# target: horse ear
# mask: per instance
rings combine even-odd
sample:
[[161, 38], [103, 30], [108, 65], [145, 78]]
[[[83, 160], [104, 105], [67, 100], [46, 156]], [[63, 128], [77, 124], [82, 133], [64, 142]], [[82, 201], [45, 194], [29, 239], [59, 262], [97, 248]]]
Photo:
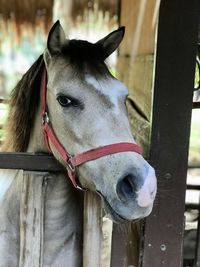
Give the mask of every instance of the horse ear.
[[60, 53], [61, 52], [61, 48], [64, 42], [66, 42], [66, 38], [65, 33], [61, 25], [59, 20], [57, 20], [55, 24], [52, 27], [49, 33], [47, 41], [47, 48], [49, 52], [52, 56]]
[[97, 42], [96, 45], [101, 47], [103, 51], [103, 59], [105, 59], [113, 53], [118, 47], [122, 40], [124, 36], [125, 31], [125, 27], [120, 27], [120, 28], [112, 32], [102, 39]]

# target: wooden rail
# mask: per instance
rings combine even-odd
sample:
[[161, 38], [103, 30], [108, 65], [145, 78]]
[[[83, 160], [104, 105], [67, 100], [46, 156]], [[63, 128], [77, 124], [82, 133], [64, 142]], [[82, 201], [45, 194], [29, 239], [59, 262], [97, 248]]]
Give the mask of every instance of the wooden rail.
[[57, 162], [53, 156], [47, 154], [43, 154], [23, 153], [9, 153], [1, 152], [0, 155], [0, 168], [7, 169], [20, 169], [32, 171], [48, 171], [57, 172], [62, 170], [63, 169], [61, 165]]
[[200, 185], [194, 185], [188, 184], [187, 186], [187, 190], [200, 190]]
[[[21, 212], [23, 219], [21, 223], [25, 221], [29, 228], [23, 228], [23, 223], [21, 226], [20, 236], [22, 250], [20, 250], [20, 267], [32, 267], [43, 266], [42, 264], [38, 265], [41, 258], [42, 251], [42, 241], [43, 231], [42, 227], [44, 218], [42, 206], [44, 199], [43, 180], [45, 176], [40, 173], [43, 172], [55, 172], [64, 171], [64, 168], [55, 160], [53, 156], [46, 154], [20, 153], [6, 153], [0, 152], [0, 169], [23, 169], [22, 173], [24, 186], [24, 190], [21, 201], [23, 205], [29, 206], [29, 210], [27, 214], [23, 214], [23, 208]], [[97, 266], [98, 267], [102, 266], [101, 263], [102, 225], [101, 200], [97, 195], [91, 192], [84, 192], [84, 249], [83, 256], [84, 260], [83, 267]], [[33, 219], [32, 212], [33, 208], [37, 210], [38, 218], [37, 225]], [[27, 199], [23, 196], [27, 194], [27, 186], [31, 183], [32, 192]], [[32, 230], [35, 227], [37, 231], [37, 235], [34, 234]], [[34, 250], [29, 249], [32, 245], [30, 244], [34, 244]], [[30, 173], [27, 171], [35, 171], [35, 173]], [[24, 203], [26, 199], [27, 203]], [[91, 249], [93, 252], [91, 255]], [[26, 251], [32, 251], [30, 253]]]
[[193, 105], [193, 109], [199, 109], [200, 107], [200, 102], [194, 102]]
[[190, 164], [188, 167], [188, 169], [199, 169], [200, 168], [200, 164]]

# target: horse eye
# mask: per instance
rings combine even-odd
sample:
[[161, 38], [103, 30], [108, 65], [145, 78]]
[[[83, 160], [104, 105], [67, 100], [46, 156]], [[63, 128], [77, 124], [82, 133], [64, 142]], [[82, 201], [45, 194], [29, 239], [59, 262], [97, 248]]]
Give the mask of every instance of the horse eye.
[[71, 105], [72, 104], [72, 100], [67, 97], [68, 96], [61, 95], [57, 97], [57, 100], [62, 107], [67, 107]]

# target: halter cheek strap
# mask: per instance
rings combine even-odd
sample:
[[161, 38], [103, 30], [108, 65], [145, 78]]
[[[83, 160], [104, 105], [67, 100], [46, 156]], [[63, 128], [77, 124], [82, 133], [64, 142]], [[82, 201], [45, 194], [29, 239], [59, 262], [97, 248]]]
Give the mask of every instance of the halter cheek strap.
[[51, 151], [49, 140], [65, 163], [66, 170], [69, 177], [73, 185], [78, 189], [82, 189], [77, 182], [76, 171], [76, 167], [77, 167], [89, 161], [95, 160], [104, 156], [124, 152], [134, 152], [142, 155], [142, 148], [136, 144], [127, 142], [116, 143], [108, 145], [95, 148], [76, 155], [71, 155], [63, 146], [58, 139], [54, 131], [48, 115], [48, 108], [46, 99], [47, 85], [47, 75], [46, 70], [44, 70], [42, 80], [42, 123], [45, 142], [47, 147]]

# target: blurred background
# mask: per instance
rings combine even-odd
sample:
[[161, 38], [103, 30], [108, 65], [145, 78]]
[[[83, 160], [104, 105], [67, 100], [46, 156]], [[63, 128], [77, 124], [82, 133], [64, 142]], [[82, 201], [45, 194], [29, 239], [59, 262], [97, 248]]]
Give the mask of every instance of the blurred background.
[[119, 9], [119, 2], [114, 0], [110, 1], [88, 1], [84, 0], [74, 1], [70, 0], [66, 1], [62, 0], [40, 0], [36, 1], [30, 0], [14, 1], [10, 0], [6, 1], [2, 0], [0, 2], [0, 96], [8, 97], [10, 92], [23, 73], [27, 70], [34, 61], [43, 51], [46, 44], [47, 34], [53, 22], [55, 22], [59, 18], [67, 35], [71, 38], [88, 39], [86, 40], [95, 41], [100, 37], [112, 30], [118, 27]]
[[[86, 39], [94, 42], [105, 35], [109, 32], [118, 27], [119, 23], [119, 12], [120, 4], [118, 0], [113, 0], [109, 1], [103, 0], [96, 0], [92, 1], [82, 0], [36, 0], [0, 0], [0, 100], [0, 143], [4, 139], [2, 127], [6, 120], [6, 116], [8, 111], [8, 107], [5, 99], [9, 98], [10, 93], [18, 81], [26, 71], [43, 51], [46, 45], [47, 35], [53, 23], [59, 19], [68, 37], [71, 38]], [[115, 74], [116, 56], [116, 52], [110, 60], [110, 67]], [[4, 98], [4, 105], [2, 102]]]

